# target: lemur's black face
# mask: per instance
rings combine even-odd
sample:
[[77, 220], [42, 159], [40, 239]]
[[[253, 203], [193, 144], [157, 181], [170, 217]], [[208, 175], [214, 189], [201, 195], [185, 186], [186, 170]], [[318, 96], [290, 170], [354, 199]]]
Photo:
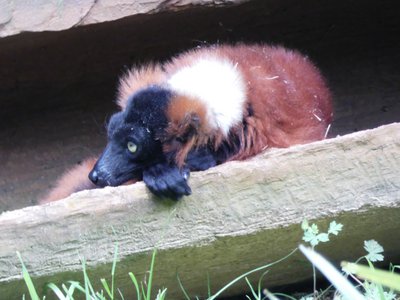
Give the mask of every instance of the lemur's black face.
[[123, 112], [120, 112], [113, 115], [108, 126], [108, 143], [106, 147], [89, 176], [89, 177], [97, 186], [117, 186], [122, 184], [131, 179], [141, 179], [143, 168], [157, 160], [162, 156], [161, 144], [154, 138], [150, 129], [134, 123], [127, 123]]
[[101, 156], [92, 170], [89, 175], [90, 180], [98, 186], [118, 186], [132, 179], [142, 179], [142, 174], [144, 169], [164, 159], [161, 143], [158, 138], [159, 134], [165, 127], [167, 123], [165, 115], [165, 108], [170, 96], [169, 92], [158, 87], [151, 87], [136, 94], [129, 100], [128, 105], [125, 110], [117, 113], [112, 116], [107, 127], [108, 141], [107, 145]]

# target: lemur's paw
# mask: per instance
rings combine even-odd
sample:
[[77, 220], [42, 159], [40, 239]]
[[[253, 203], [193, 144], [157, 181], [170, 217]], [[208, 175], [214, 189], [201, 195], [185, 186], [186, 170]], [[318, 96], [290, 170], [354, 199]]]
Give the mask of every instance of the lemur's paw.
[[152, 193], [161, 198], [169, 198], [175, 200], [179, 200], [182, 196], [191, 194], [191, 189], [187, 183], [190, 173], [189, 169], [187, 168], [180, 169], [176, 166], [170, 165], [165, 163], [161, 163], [152, 166], [143, 171], [143, 179], [146, 185]]

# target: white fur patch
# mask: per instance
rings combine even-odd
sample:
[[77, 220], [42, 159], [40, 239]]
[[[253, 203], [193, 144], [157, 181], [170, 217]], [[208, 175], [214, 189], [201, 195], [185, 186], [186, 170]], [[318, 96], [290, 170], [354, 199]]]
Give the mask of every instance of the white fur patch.
[[181, 69], [170, 77], [168, 83], [172, 90], [176, 93], [197, 99], [204, 103], [207, 109], [207, 119], [209, 123], [213, 128], [221, 130], [226, 136], [231, 128], [242, 120], [244, 103], [246, 99], [246, 87], [240, 72], [231, 61], [212, 58], [203, 58], [197, 61], [192, 65]]

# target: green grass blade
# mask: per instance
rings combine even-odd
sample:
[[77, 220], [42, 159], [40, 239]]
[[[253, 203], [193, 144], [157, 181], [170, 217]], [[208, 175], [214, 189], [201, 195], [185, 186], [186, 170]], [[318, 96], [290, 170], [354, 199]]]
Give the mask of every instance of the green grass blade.
[[151, 300], [147, 298], [143, 284], [143, 282], [141, 282], [141, 289], [144, 300]]
[[150, 271], [148, 283], [147, 288], [147, 292], [146, 296], [147, 300], [149, 300], [151, 299], [151, 295], [152, 283], [154, 269], [156, 253], [157, 253], [157, 248], [154, 248], [151, 261]]
[[62, 282], [61, 286], [64, 293], [67, 293], [68, 289], [66, 285], [63, 283]]
[[85, 266], [85, 261], [86, 260], [82, 259], [82, 266], [84, 277], [84, 292], [86, 300], [90, 300], [89, 288], [88, 283], [86, 271]]
[[96, 292], [93, 298], [93, 295], [92, 297], [93, 299], [98, 300], [106, 300], [106, 298], [103, 294], [103, 290], [100, 291], [102, 292]]
[[207, 271], [207, 292], [208, 292], [207, 296], [210, 297], [211, 297], [211, 286], [209, 273]]
[[49, 283], [45, 286], [47, 287], [53, 291], [56, 296], [57, 296], [59, 300], [67, 300], [69, 299], [65, 296], [64, 295], [62, 291], [61, 291], [59, 287], [58, 287], [53, 283]]
[[113, 295], [112, 292], [111, 292], [109, 287], [108, 284], [104, 278], [101, 278], [100, 280], [105, 290], [110, 298], [111, 299], [113, 299]]
[[74, 286], [74, 289], [76, 289], [83, 293], [85, 293], [85, 291], [84, 287], [82, 287], [80, 283], [75, 281], [69, 281], [67, 282]]
[[245, 280], [249, 287], [250, 287], [251, 293], [252, 293], [254, 298], [258, 300], [260, 300], [253, 287], [247, 277], [245, 277]]
[[82, 265], [84, 277], [85, 288], [85, 292], [86, 300], [90, 300], [91, 297], [90, 294], [94, 296], [96, 295], [90, 281], [86, 271], [86, 264], [85, 259], [82, 259]]
[[177, 277], [178, 283], [184, 295], [187, 300], [191, 300], [182, 283], [180, 278], [178, 274], [177, 273]]
[[84, 282], [84, 289], [85, 289], [84, 291], [86, 300], [90, 300], [90, 296], [89, 291], [88, 283], [85, 277]]
[[111, 275], [112, 277], [111, 288], [111, 292], [112, 296], [110, 296], [111, 300], [114, 300], [114, 296], [115, 278], [115, 273], [117, 261], [118, 253], [118, 243], [116, 243], [115, 246], [113, 262]]
[[121, 298], [121, 300], [125, 300], [125, 299], [120, 289], [118, 287], [117, 290]]
[[64, 283], [63, 286], [63, 288], [66, 294], [67, 299], [74, 300], [73, 295], [76, 289], [79, 290], [80, 287], [82, 289], [79, 282], [74, 281], [70, 281], [70, 286], [67, 290], [67, 288]]
[[33, 284], [32, 280], [29, 274], [25, 265], [24, 264], [20, 253], [17, 251], [16, 253], [21, 263], [22, 267], [22, 274], [32, 300], [40, 300], [40, 299]]
[[261, 288], [262, 281], [265, 276], [269, 271], [270, 270], [266, 270], [266, 271], [262, 273], [258, 282], [258, 295], [260, 300], [262, 297], [262, 286]]
[[69, 290], [65, 284], [63, 282], [61, 285], [63, 291], [68, 299], [73, 298], [70, 296], [73, 296], [71, 295], [73, 294], [69, 295]]
[[369, 267], [352, 263], [344, 262], [343, 261], [342, 265], [346, 270], [354, 274], [360, 278], [379, 284], [381, 284], [390, 288], [397, 291], [400, 291], [400, 275], [384, 270], [372, 269]]
[[111, 273], [113, 277], [115, 274], [117, 260], [118, 254], [118, 243], [116, 243], [115, 246], [114, 255], [112, 268], [112, 272]]
[[129, 275], [136, 289], [137, 299], [138, 300], [142, 299], [141, 298], [141, 295], [139, 285], [137, 280], [135, 276], [132, 272], [129, 272]]
[[157, 295], [155, 299], [156, 300], [165, 300], [166, 296], [167, 289], [165, 287], [163, 290], [159, 290]]
[[399, 269], [400, 271], [400, 265], [394, 265], [390, 263], [390, 271], [393, 272], [397, 269]]
[[215, 294], [211, 297], [206, 300], [213, 300], [215, 299], [227, 289], [234, 284], [240, 280], [244, 278], [253, 273], [263, 270], [281, 262], [285, 260], [294, 254], [298, 249], [298, 248], [293, 249], [289, 254], [282, 258], [276, 261], [262, 266], [255, 269], [249, 271], [239, 276], [230, 282], [222, 288]]

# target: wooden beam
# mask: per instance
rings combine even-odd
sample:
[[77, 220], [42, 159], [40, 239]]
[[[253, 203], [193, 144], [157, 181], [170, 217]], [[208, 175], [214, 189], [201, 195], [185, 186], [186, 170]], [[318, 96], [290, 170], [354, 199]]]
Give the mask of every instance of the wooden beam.
[[[205, 295], [207, 291], [207, 271], [210, 275], [213, 292], [242, 272], [283, 257], [301, 242], [302, 233], [299, 225], [304, 218], [316, 220], [325, 226], [332, 218], [344, 223], [344, 232], [328, 246], [319, 249], [332, 260], [353, 259], [363, 254], [362, 240], [374, 238], [382, 243], [390, 258], [395, 259], [400, 249], [400, 240], [392, 237], [398, 235], [400, 211], [400, 122], [315, 143], [283, 149], [271, 149], [249, 161], [228, 163], [204, 172], [193, 173], [190, 182], [194, 194], [176, 203], [154, 199], [142, 183], [126, 186], [79, 192], [59, 202], [7, 212], [0, 215], [0, 295], [6, 299], [20, 299], [24, 284], [21, 278], [21, 266], [15, 253], [19, 250], [39, 289], [48, 280], [59, 282], [81, 277], [81, 257], [85, 257], [94, 283], [99, 282], [99, 278], [109, 276], [115, 243], [119, 244], [119, 262], [117, 266], [117, 286], [121, 288], [126, 298], [133, 294], [134, 288], [127, 275], [130, 270], [140, 277], [148, 269], [151, 251], [156, 247], [160, 250], [156, 260], [155, 287], [167, 286], [170, 299], [183, 298], [176, 277], [177, 272], [190, 295]], [[311, 276], [311, 267], [306, 267], [300, 254], [296, 254], [291, 260], [275, 266], [268, 274], [268, 286], [299, 281]], [[231, 295], [249, 290], [244, 281], [227, 291]]]

